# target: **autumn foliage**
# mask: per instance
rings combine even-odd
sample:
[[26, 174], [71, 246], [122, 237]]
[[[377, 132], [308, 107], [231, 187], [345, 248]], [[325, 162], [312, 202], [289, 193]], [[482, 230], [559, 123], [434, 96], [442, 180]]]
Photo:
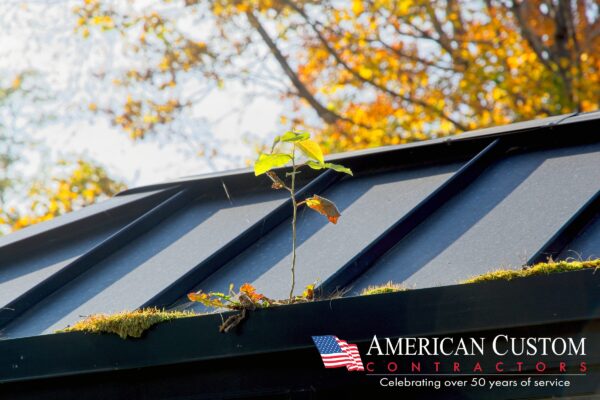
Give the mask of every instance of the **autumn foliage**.
[[144, 61], [142, 66], [116, 74], [114, 82], [123, 100], [95, 107], [106, 113], [133, 138], [145, 137], [161, 126], [169, 125], [185, 108], [194, 104], [194, 99], [183, 94], [181, 88], [191, 83], [219, 87], [230, 82], [264, 82], [265, 89], [275, 86], [273, 77], [265, 74], [265, 64], [243, 62], [268, 56], [286, 79], [274, 92], [293, 106], [281, 116], [284, 125], [305, 127], [319, 133], [317, 138], [328, 152], [406, 142], [454, 134], [467, 130], [564, 113], [597, 109], [600, 99], [600, 25], [597, 4], [584, 0], [566, 1], [445, 0], [436, 2], [421, 0], [355, 0], [343, 2], [302, 0], [237, 0], [179, 1], [155, 0], [145, 7], [125, 7], [123, 2], [104, 0], [85, 0], [75, 9], [78, 31], [85, 37], [107, 30], [119, 30], [127, 55]]
[[[101, 97], [90, 92], [89, 112], [104, 115], [133, 141], [169, 138], [179, 142], [198, 129], [191, 111], [214, 91], [227, 86], [252, 85], [283, 104], [280, 120], [284, 130], [300, 127], [315, 133], [314, 139], [326, 153], [407, 142], [451, 135], [469, 130], [576, 111], [585, 112], [600, 108], [600, 15], [597, 2], [582, 0], [442, 0], [433, 2], [424, 0], [350, 0], [346, 1], [282, 0], [150, 0], [146, 1], [76, 0], [71, 14], [74, 34], [92, 47], [96, 38], [107, 38], [119, 62], [109, 68], [98, 67], [92, 78], [109, 85]], [[32, 187], [28, 201], [17, 208], [3, 204], [0, 219], [3, 232], [48, 219], [91, 202], [100, 196], [114, 194], [118, 189], [95, 173], [87, 184], [59, 177], [48, 187], [39, 183]], [[1, 84], [0, 103], [10, 94], [22, 91], [25, 74], [20, 74]], [[10, 186], [10, 177], [0, 174], [0, 192]], [[318, 199], [305, 205], [324, 209]], [[5, 170], [7, 159], [5, 155], [0, 161]]]
[[0, 228], [7, 230], [18, 230], [33, 224], [46, 221], [63, 214], [94, 203], [99, 199], [109, 197], [126, 188], [123, 184], [110, 178], [102, 167], [84, 160], [78, 160], [73, 163], [62, 162], [63, 167], [67, 167], [66, 174], [53, 177], [50, 183], [43, 181], [34, 182], [28, 190], [27, 199], [17, 207], [0, 208]]

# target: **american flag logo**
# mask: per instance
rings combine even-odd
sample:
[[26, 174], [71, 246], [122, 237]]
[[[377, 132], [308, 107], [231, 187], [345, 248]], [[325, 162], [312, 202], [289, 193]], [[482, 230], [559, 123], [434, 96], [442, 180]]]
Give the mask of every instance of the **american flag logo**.
[[312, 338], [322, 358], [325, 368], [335, 368], [346, 367], [348, 371], [364, 371], [364, 367], [356, 344], [350, 344], [343, 340], [331, 335], [325, 336], [313, 336]]

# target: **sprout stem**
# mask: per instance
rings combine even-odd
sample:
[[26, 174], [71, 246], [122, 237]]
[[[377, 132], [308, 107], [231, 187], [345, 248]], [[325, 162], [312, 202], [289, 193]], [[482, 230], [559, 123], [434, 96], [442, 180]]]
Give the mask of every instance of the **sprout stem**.
[[297, 210], [298, 206], [295, 195], [295, 178], [296, 174], [295, 153], [295, 149], [296, 147], [294, 143], [292, 153], [292, 167], [290, 195], [291, 197], [293, 207], [292, 228], [292, 251], [291, 274], [291, 288], [289, 297], [292, 301], [295, 285], [295, 275], [296, 253], [296, 228]]

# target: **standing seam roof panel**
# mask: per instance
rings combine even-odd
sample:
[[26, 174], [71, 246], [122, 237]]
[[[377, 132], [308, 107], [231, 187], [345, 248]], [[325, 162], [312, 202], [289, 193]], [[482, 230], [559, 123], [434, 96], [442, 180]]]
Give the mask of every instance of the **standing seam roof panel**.
[[[325, 280], [366, 245], [428, 195], [447, 179], [459, 168], [461, 164], [449, 164], [346, 179], [324, 192], [323, 196], [335, 202], [342, 215], [336, 226], [330, 223], [323, 216], [305, 208], [300, 209], [297, 225], [297, 243], [296, 292], [300, 294], [306, 284], [314, 283], [314, 279]], [[210, 277], [196, 287], [205, 291], [227, 291], [230, 283], [238, 285], [247, 282], [254, 284], [265, 295], [275, 298], [284, 298], [289, 296], [291, 252], [291, 219], [275, 229]], [[202, 305], [193, 305], [198, 309], [202, 309]]]
[[563, 249], [558, 259], [568, 259], [583, 260], [600, 258], [600, 214], [589, 223], [589, 225]]
[[58, 243], [51, 249], [42, 253], [34, 254], [19, 259], [1, 260], [0, 265], [0, 307], [4, 307], [10, 302], [59, 270], [119, 229], [122, 225], [114, 225], [79, 237], [66, 243]]
[[357, 291], [370, 285], [377, 285], [392, 280], [412, 288], [430, 287], [457, 283], [472, 276], [500, 268], [519, 268], [584, 204], [600, 189], [598, 174], [600, 163], [600, 142], [592, 145], [553, 149], [509, 156], [491, 166], [470, 186], [447, 203], [400, 242], [354, 284]]
[[174, 214], [153, 229], [111, 255], [28, 311], [6, 328], [6, 336], [17, 337], [49, 333], [80, 320], [82, 315], [97, 313], [109, 313], [138, 308], [161, 290], [190, 270], [215, 251], [265, 215], [282, 202], [282, 194], [274, 192], [252, 194], [229, 199], [200, 200]]

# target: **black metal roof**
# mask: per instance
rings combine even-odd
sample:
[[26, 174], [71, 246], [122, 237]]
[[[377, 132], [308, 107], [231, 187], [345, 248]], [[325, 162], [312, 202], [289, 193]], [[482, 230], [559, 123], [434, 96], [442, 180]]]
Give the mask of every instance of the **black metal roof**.
[[[350, 288], [351, 294], [371, 284], [380, 284], [392, 280], [417, 289], [447, 285], [499, 267], [517, 268], [550, 256], [584, 258], [600, 256], [600, 112], [566, 115], [478, 131], [430, 141], [334, 155], [330, 157], [353, 169], [354, 178], [332, 173], [302, 172], [302, 195], [318, 193], [335, 201], [343, 216], [335, 226], [313, 212], [300, 213], [298, 223], [298, 288], [318, 280], [324, 290]], [[250, 169], [199, 176], [128, 190], [107, 201], [0, 238], [0, 328], [5, 339], [48, 334], [93, 313], [113, 312], [147, 306], [187, 307], [185, 296], [191, 290], [225, 290], [230, 283], [250, 282], [269, 297], [286, 297], [289, 287], [291, 205], [283, 193], [270, 190], [268, 179], [254, 177]]]

